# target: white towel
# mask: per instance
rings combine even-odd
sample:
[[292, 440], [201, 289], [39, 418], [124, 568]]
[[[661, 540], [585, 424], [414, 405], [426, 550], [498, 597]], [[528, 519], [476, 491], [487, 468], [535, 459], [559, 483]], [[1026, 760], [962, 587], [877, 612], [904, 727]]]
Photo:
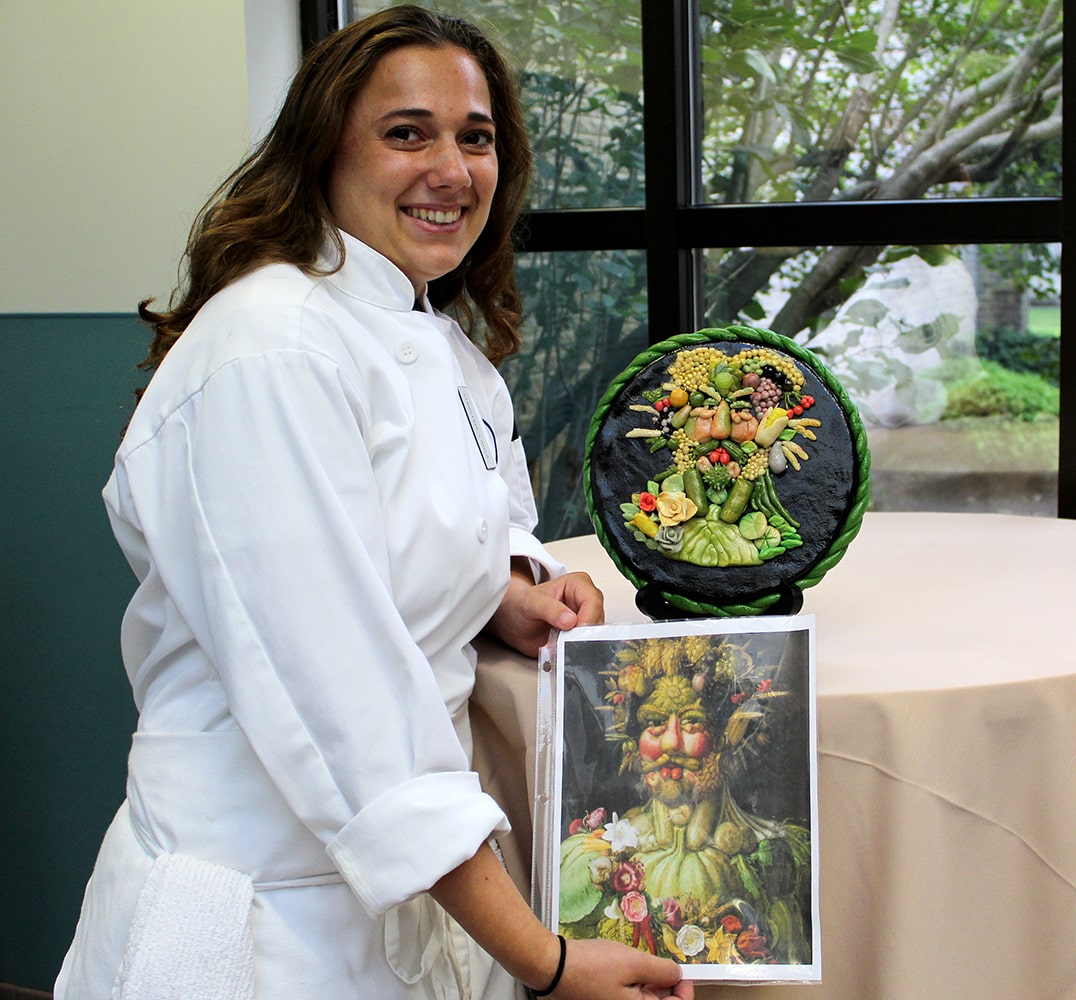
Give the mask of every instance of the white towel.
[[254, 1000], [253, 942], [250, 925], [253, 885], [250, 877], [237, 871], [181, 854], [165, 854], [157, 857], [136, 903], [124, 957], [110, 996], [115, 1000]]

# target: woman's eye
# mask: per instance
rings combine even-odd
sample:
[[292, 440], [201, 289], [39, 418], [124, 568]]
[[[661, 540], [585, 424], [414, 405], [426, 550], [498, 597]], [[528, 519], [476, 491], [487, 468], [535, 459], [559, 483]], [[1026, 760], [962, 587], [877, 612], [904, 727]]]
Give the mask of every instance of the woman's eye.
[[479, 147], [492, 147], [496, 141], [493, 133], [483, 130], [478, 130], [466, 134], [462, 139], [463, 145]]
[[421, 138], [421, 134], [414, 126], [402, 125], [395, 127], [388, 131], [387, 137], [396, 140], [404, 142], [416, 142]]

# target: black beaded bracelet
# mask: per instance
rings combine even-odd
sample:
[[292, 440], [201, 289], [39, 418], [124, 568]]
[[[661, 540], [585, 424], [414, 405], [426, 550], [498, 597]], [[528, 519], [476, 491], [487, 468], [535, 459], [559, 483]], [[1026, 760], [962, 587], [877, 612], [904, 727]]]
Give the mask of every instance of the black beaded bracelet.
[[549, 986], [545, 990], [533, 992], [535, 997], [545, 997], [552, 993], [558, 986], [564, 970], [566, 958], [566, 942], [564, 936], [557, 934], [560, 945], [560, 955], [558, 965], [554, 976]]

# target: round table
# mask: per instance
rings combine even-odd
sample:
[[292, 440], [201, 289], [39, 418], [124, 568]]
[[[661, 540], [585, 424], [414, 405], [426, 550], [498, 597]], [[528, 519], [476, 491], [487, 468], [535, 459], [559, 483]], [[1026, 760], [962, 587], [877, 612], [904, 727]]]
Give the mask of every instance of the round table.
[[[816, 999], [1063, 1000], [1076, 997], [1076, 683], [1076, 521], [988, 514], [868, 513], [843, 559], [805, 596], [802, 612], [816, 617], [819, 837], [822, 984], [752, 987], [751, 998], [791, 1000], [797, 989]], [[476, 735], [476, 767], [513, 821], [514, 831], [503, 844], [509, 869], [525, 892], [529, 881], [536, 682], [535, 663], [483, 637], [472, 712]], [[643, 621], [630, 586], [592, 535], [548, 543], [549, 551], [573, 570], [587, 570], [605, 594], [607, 622]], [[699, 1000], [729, 996], [740, 986], [699, 986]]]

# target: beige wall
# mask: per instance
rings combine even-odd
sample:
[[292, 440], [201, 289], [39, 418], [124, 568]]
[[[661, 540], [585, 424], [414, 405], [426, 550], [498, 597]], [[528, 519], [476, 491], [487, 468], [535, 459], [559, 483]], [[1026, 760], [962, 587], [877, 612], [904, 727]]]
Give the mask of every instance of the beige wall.
[[244, 0], [156, 0], [147, 4], [120, 0], [63, 0], [55, 4], [2, 0], [0, 7], [0, 135], [0, 312], [132, 312], [140, 297], [168, 295], [192, 218], [208, 195], [246, 151], [250, 136]]

